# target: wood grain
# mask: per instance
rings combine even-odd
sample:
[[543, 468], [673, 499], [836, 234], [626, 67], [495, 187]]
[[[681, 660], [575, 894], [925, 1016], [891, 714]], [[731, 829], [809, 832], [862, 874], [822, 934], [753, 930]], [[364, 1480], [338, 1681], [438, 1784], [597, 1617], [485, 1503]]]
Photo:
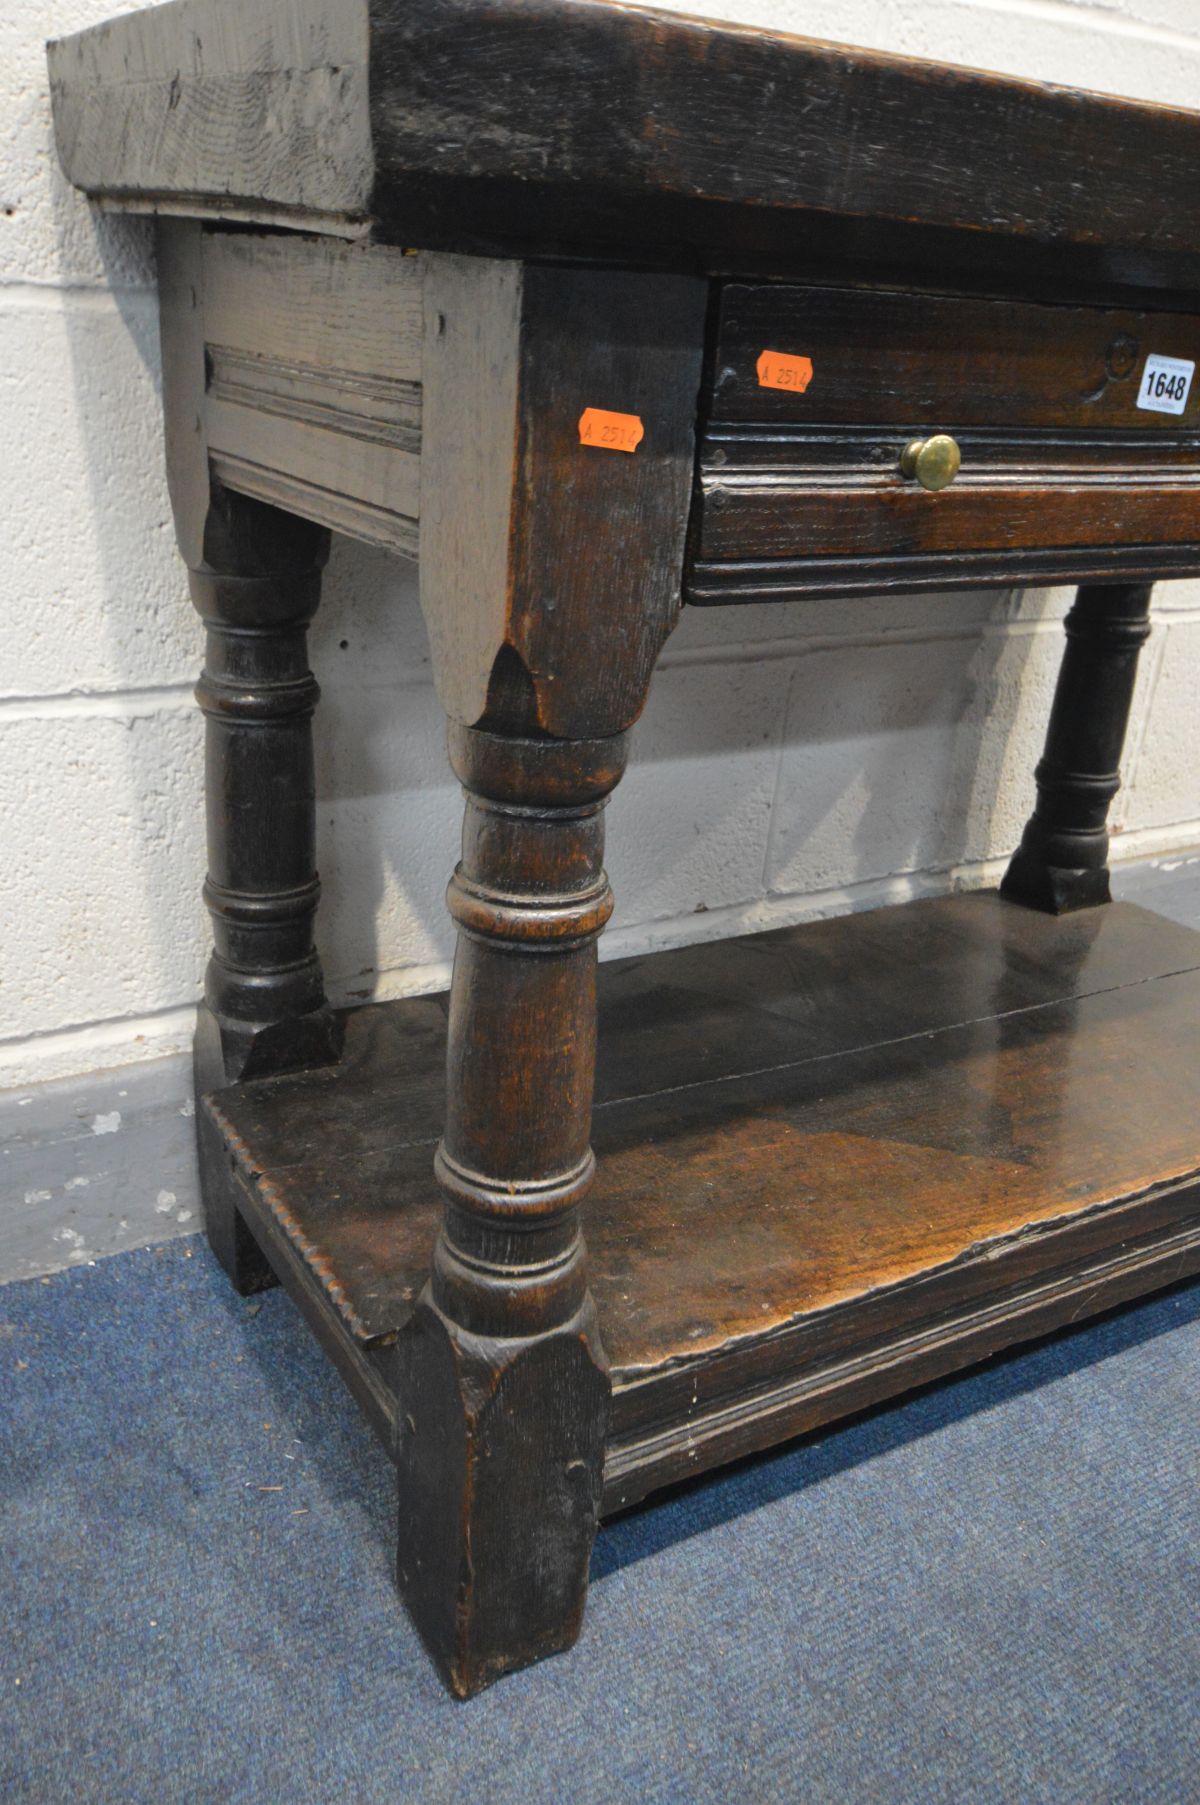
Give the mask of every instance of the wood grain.
[[[1136, 276], [1196, 248], [1192, 115], [628, 6], [514, 3], [510, 0], [418, 0], [372, 8], [373, 129], [377, 161], [375, 205], [381, 219], [432, 245], [470, 232], [476, 244], [602, 248], [765, 271], [813, 252], [813, 219], [884, 220], [915, 232], [913, 223], [1002, 241], [1016, 258], [1024, 241], [1127, 247], [1131, 254], [1107, 266]], [[1147, 210], [1143, 171], [1155, 169], [1155, 204]], [[857, 234], [858, 253], [869, 258], [871, 234]]]
[[414, 1619], [453, 1692], [468, 1696], [505, 1671], [570, 1645], [579, 1632], [599, 1503], [610, 1386], [588, 1282], [578, 1206], [595, 1176], [590, 1135], [595, 1046], [595, 943], [612, 907], [603, 865], [603, 803], [623, 770], [627, 736], [578, 743], [522, 738], [451, 725], [450, 760], [467, 796], [461, 859], [449, 885], [448, 904], [459, 931], [449, 1003], [445, 1127], [433, 1164], [445, 1203], [429, 1281], [397, 1346], [398, 1382], [406, 1400], [396, 1443], [401, 1513], [397, 1578]]
[[[1157, 414], [1136, 405], [1147, 356], [1161, 345], [1200, 362], [1200, 316], [1002, 302], [931, 294], [728, 283], [720, 287], [690, 540], [689, 596], [711, 585], [727, 599], [756, 594], [771, 559], [794, 565], [795, 586], [781, 573], [779, 593], [842, 587], [838, 572], [861, 589], [882, 567], [914, 587], [942, 561], [948, 571], [979, 577], [954, 559], [990, 551], [996, 555], [985, 575], [1015, 580], [1014, 557], [1059, 553], [1058, 579], [1085, 578], [1101, 569], [1100, 548], [1196, 546], [1200, 495], [1200, 387], [1189, 397], [1183, 417]], [[900, 474], [900, 454], [908, 439], [935, 431], [952, 432], [962, 450], [962, 467], [951, 488], [932, 496]], [[810, 359], [813, 377], [800, 393], [760, 386], [756, 366], [764, 348]], [[739, 592], [736, 564], [755, 565]]]
[[1068, 550], [1041, 547], [1025, 553], [1004, 547], [987, 551], [958, 550], [949, 554], [906, 556], [820, 558], [800, 555], [788, 558], [690, 561], [685, 576], [685, 600], [695, 606], [716, 606], [809, 599], [833, 596], [847, 598], [962, 591], [972, 586], [1014, 587], [1134, 581], [1200, 576], [1200, 541], [1174, 547], [1151, 543], [1129, 546], [1082, 547]]
[[[196, 215], [160, 231], [166, 428], [172, 507], [209, 639], [205, 676], [213, 955], [196, 1050], [203, 1188], [210, 1242], [243, 1290], [281, 1274], [399, 1468], [399, 1586], [450, 1688], [463, 1696], [576, 1637], [597, 1513], [1200, 1266], [1200, 937], [1125, 908], [1106, 908], [1105, 827], [1152, 577], [1200, 569], [1200, 387], [1180, 418], [1136, 407], [1147, 355], [1200, 359], [1200, 116], [589, 0], [185, 0], [51, 46], [56, 128], [67, 172], [105, 204]], [[1061, 919], [991, 897], [958, 898], [648, 959], [605, 972], [596, 1065], [596, 939], [610, 911], [600, 815], [684, 592], [694, 601], [1084, 577], [1104, 581], [1073, 609], [1035, 813], [1005, 888]], [[312, 680], [304, 647], [330, 526], [421, 557], [421, 600], [466, 806], [462, 858], [448, 891], [460, 938], [451, 997], [341, 1019], [326, 1009], [313, 942]], [[926, 496], [898, 474], [905, 439], [941, 429], [960, 438], [963, 468], [951, 490]], [[804, 395], [761, 389], [755, 368], [764, 349], [806, 360]], [[595, 409], [637, 420], [625, 452], [580, 434]]]
[[[702, 346], [704, 284], [684, 278], [432, 259], [426, 293], [425, 428], [421, 586], [439, 692], [450, 716], [450, 759], [467, 795], [461, 858], [447, 892], [458, 935], [448, 1021], [445, 1130], [433, 1166], [445, 1203], [430, 1276], [396, 1353], [408, 1399], [398, 1444], [401, 1526], [398, 1582], [427, 1645], [454, 1692], [471, 1694], [504, 1671], [571, 1644], [581, 1624], [590, 1550], [598, 1514], [610, 1384], [588, 1284], [578, 1210], [596, 1171], [589, 1140], [594, 1071], [596, 940], [613, 906], [602, 864], [604, 803], [624, 768], [628, 725], [640, 711], [655, 658], [678, 613]], [[637, 413], [643, 434], [633, 456], [582, 441], [581, 422], [595, 405]]]
[[[569, 0], [306, 0], [245, 9], [234, 0], [188, 0], [183, 6], [143, 11], [49, 46], [59, 154], [72, 181], [117, 203], [246, 218], [311, 219], [329, 231], [371, 229], [396, 243], [504, 254], [621, 252], [627, 259], [689, 269], [786, 270], [822, 258], [921, 258], [1025, 273], [1045, 289], [1064, 279], [1062, 254], [1099, 284], [1195, 288], [1197, 267], [1195, 114], [623, 5], [582, 4]], [[1154, 170], [1153, 205], [1147, 206], [1146, 169]]]
[[1200, 1184], [1190, 1177], [1133, 1199], [1075, 1215], [964, 1254], [945, 1269], [798, 1320], [763, 1342], [729, 1346], [718, 1358], [618, 1387], [605, 1465], [604, 1512], [623, 1509], [662, 1487], [888, 1401], [907, 1389], [946, 1377], [979, 1360], [1200, 1273]]
[[715, 561], [808, 557], [874, 558], [946, 554], [991, 549], [1007, 552], [1042, 548], [1189, 545], [1200, 531], [1200, 462], [1194, 472], [1165, 474], [1159, 479], [1067, 477], [1000, 481], [964, 472], [949, 489], [932, 495], [894, 475], [847, 487], [807, 487], [802, 479], [702, 476], [695, 526], [697, 556]]
[[352, 246], [303, 235], [208, 231], [202, 240], [207, 338], [210, 345], [271, 357], [283, 364], [296, 364], [332, 376], [347, 374], [396, 383], [420, 383], [423, 314], [421, 261], [385, 247]]
[[[606, 1499], [612, 1507], [682, 1473], [770, 1442], [1200, 1264], [1199, 1089], [1200, 936], [1126, 904], [1054, 919], [986, 895], [946, 898], [602, 967], [601, 1050], [594, 1133], [601, 1169], [587, 1215], [592, 1283], [615, 1384]], [[440, 1002], [421, 999], [351, 1015], [343, 1067], [245, 1086], [213, 1098], [206, 1108], [237, 1157], [251, 1219], [265, 1208], [320, 1277], [335, 1309], [363, 1347], [403, 1330], [427, 1268], [437, 1205], [429, 1159], [440, 1123]]]
[[422, 604], [442, 706], [451, 718], [473, 724], [485, 711], [492, 669], [504, 640], [507, 617], [513, 462], [516, 437], [523, 268], [516, 262], [433, 255], [426, 258], [423, 415], [425, 430], [421, 472], [420, 580]]
[[[779, 1234], [794, 1220], [807, 1236], [836, 1233], [805, 1201], [815, 1187], [851, 1199], [854, 1162], [879, 1160], [894, 1179], [933, 1175], [944, 1158], [943, 1209], [969, 1208], [969, 1228], [1030, 1212], [1039, 1170], [1065, 1172], [1079, 1152], [1079, 1200], [1115, 1179], [1136, 1186], [1200, 1165], [1192, 1102], [1173, 1116], [1167, 1097], [1194, 1097], [1197, 1080], [1195, 1025], [1186, 1025], [1200, 966], [1200, 937], [1127, 904], [1054, 920], [983, 894], [921, 903], [601, 967], [601, 1052], [595, 1116], [607, 1148], [587, 1225], [606, 1341], [618, 1368], [642, 1368], [708, 1320], [736, 1259], [736, 1243], [770, 1196]], [[440, 1001], [426, 998], [350, 1015], [343, 1068], [228, 1090], [209, 1105], [232, 1143], [254, 1151], [250, 1169], [272, 1178], [335, 1266], [366, 1340], [394, 1331], [427, 1267], [438, 1198], [428, 1159], [440, 1129]], [[865, 1282], [870, 1261], [896, 1276], [915, 1248], [943, 1257], [954, 1222], [911, 1212], [895, 1243], [857, 1244], [819, 1268], [809, 1257], [739, 1272], [719, 1317], [746, 1332], [772, 1327], [797, 1307], [820, 1308]], [[1152, 1055], [1165, 1101], [1148, 1113], [1142, 1085], [1121, 1097], [1122, 1074], [1142, 1060], [1121, 1034], [1152, 1036], [1161, 1010], [1185, 1035]], [[729, 1157], [722, 1212], [713, 1213], [702, 1162], [718, 1158], [726, 1133], [778, 1143], [790, 1170]], [[620, 1305], [642, 1267], [629, 1258], [635, 1221], [670, 1243], [650, 1261], [667, 1282], [651, 1317]], [[1053, 1070], [1086, 998], [1094, 998], [1095, 1030], [1087, 1050]], [[659, 1160], [660, 1175], [634, 1198], [631, 1174], [638, 1159]], [[1065, 1192], [1043, 1198], [1047, 1214], [1071, 1206]], [[1086, 1074], [1104, 1074], [1104, 1103], [1087, 1087]], [[653, 1120], [670, 1129], [661, 1145], [642, 1132]], [[1087, 1133], [1079, 1145], [1068, 1132], [1078, 1111]], [[362, 1181], [346, 1192], [345, 1175], [356, 1158]], [[700, 1210], [710, 1218], [687, 1251]], [[870, 1205], [900, 1216], [899, 1199]], [[1149, 1149], [1162, 1131], [1162, 1167]], [[990, 1186], [963, 1186], [972, 1169]]]
[[418, 544], [419, 457], [409, 450], [379, 442], [358, 432], [353, 415], [333, 416], [329, 425], [291, 417], [275, 407], [248, 407], [211, 392], [207, 412], [211, 454], [216, 474], [229, 487], [288, 509], [304, 517], [413, 558]]
[[[452, 719], [472, 726], [496, 708], [515, 732], [539, 731], [570, 739], [617, 734], [637, 719], [658, 652], [678, 617], [703, 344], [706, 284], [686, 278], [431, 256], [427, 268], [421, 516], [421, 592], [440, 699]], [[639, 414], [646, 434], [632, 456], [580, 444], [579, 417], [591, 405]]]
[[177, 4], [147, 8], [48, 45], [56, 136], [61, 164], [75, 184], [126, 207], [269, 221], [280, 219], [341, 233], [363, 229], [373, 163], [369, 120], [367, 8], [360, 0], [258, 0], [252, 7], [233, 0], [177, 0]]
[[[922, 293], [728, 282], [719, 291], [710, 416], [714, 422], [821, 423], [909, 428], [1034, 427], [1111, 433], [1134, 428], [1149, 439], [1177, 436], [1200, 419], [1200, 384], [1194, 383], [1183, 417], [1157, 413], [1137, 407], [1141, 373], [1152, 352], [1200, 362], [1200, 315], [1032, 304]], [[802, 395], [760, 386], [755, 367], [764, 348], [809, 356], [814, 374]]]
[[415, 555], [418, 535], [423, 305], [421, 261], [384, 247], [348, 245], [312, 237], [204, 231], [198, 238], [206, 372], [201, 418], [214, 473], [226, 486], [411, 557]]

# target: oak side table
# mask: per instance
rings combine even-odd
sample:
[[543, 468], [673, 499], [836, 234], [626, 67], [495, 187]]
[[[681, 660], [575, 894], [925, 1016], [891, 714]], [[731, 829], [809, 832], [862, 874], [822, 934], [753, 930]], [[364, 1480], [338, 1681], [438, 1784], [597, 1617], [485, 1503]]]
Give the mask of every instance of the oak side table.
[[[1200, 116], [595, 0], [175, 0], [50, 45], [57, 142], [67, 175], [103, 206], [158, 214], [166, 447], [178, 539], [209, 641], [198, 697], [207, 719], [208, 901], [215, 939], [195, 1049], [209, 1241], [239, 1290], [282, 1280], [398, 1466], [400, 1591], [448, 1685], [461, 1696], [577, 1637], [597, 1517], [662, 1487], [1200, 1269], [1200, 936], [1109, 898], [1106, 824], [1153, 581], [1200, 572]], [[1032, 816], [1002, 887], [596, 968], [596, 941], [611, 911], [601, 824], [660, 650], [682, 607], [896, 591], [1078, 583]], [[419, 558], [421, 599], [466, 819], [448, 903], [460, 936], [450, 994], [343, 1012], [328, 1007], [314, 945], [313, 681], [305, 650], [331, 528]]]

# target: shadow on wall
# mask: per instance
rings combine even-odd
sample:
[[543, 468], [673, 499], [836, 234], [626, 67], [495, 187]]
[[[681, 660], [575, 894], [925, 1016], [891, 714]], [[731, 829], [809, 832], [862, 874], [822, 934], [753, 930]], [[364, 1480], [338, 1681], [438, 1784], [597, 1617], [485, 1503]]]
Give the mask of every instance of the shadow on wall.
[[[194, 723], [181, 712], [190, 686], [179, 655], [179, 622], [161, 588], [168, 581], [186, 609], [186, 588], [173, 556], [174, 538], [157, 437], [148, 444], [147, 425], [162, 413], [157, 311], [153, 290], [145, 287], [154, 267], [152, 222], [84, 207], [59, 170], [47, 104], [44, 154], [55, 237], [66, 269], [91, 261], [79, 246], [88, 227], [119, 321], [85, 292], [68, 295], [62, 314], [91, 506], [64, 529], [89, 537], [103, 595], [101, 617], [86, 620], [86, 652], [78, 656], [72, 676], [79, 694], [95, 693], [100, 707], [79, 733], [80, 766], [91, 779], [76, 786], [79, 816], [57, 827], [78, 844], [91, 834], [115, 864], [71, 900], [71, 942], [63, 946], [63, 963], [77, 967], [73, 982], [77, 1013], [70, 1025], [166, 1011], [192, 1003], [202, 970], [199, 893], [181, 913], [168, 877], [172, 864], [193, 864], [204, 840], [198, 818], [184, 816], [184, 801], [200, 780], [200, 744]], [[89, 994], [102, 934], [106, 942], [104, 1002]], [[109, 814], [110, 822], [87, 819], [96, 811]], [[115, 936], [114, 923], [130, 931]]]
[[[1001, 592], [687, 611], [656, 677], [628, 772], [610, 810], [609, 865], [618, 902], [609, 954], [751, 926], [765, 907], [774, 922], [829, 908], [874, 902], [890, 878], [948, 888], [954, 867], [997, 856], [1014, 844], [1032, 793], [1032, 770], [1045, 712], [1039, 685], [1032, 731], [1009, 745], [1030, 656], [1047, 645], [1051, 681], [1059, 638], [1031, 630], [1056, 601]], [[317, 716], [318, 860], [325, 888], [317, 935], [333, 995], [351, 1001], [441, 983], [453, 944], [442, 895], [456, 855], [461, 807], [445, 758], [443, 717], [433, 694], [414, 568], [365, 546], [336, 541], [312, 638], [312, 661], [325, 695]], [[201, 722], [186, 701], [194, 672], [180, 673], [159, 708], [133, 709], [121, 723], [127, 810], [142, 869], [127, 876], [129, 913], [150, 917], [158, 965], [146, 988], [188, 1005], [198, 990], [209, 939], [199, 895], [202, 872]], [[67, 310], [76, 388], [91, 422], [105, 421], [88, 470], [106, 590], [106, 627], [128, 691], [145, 690], [146, 597], [131, 580], [130, 548], [171, 534], [162, 470], [146, 471], [145, 412], [97, 389], [96, 349], [87, 313]], [[119, 284], [146, 222], [95, 216], [97, 240], [127, 332], [158, 401], [158, 348], [153, 303]], [[175, 565], [170, 605], [186, 612], [199, 669], [203, 636], [190, 611], [182, 565]], [[58, 177], [53, 190], [60, 214], [75, 204]], [[131, 531], [128, 509], [145, 511]]]
[[[1021, 759], [1016, 801], [1010, 796], [1008, 734], [1029, 658], [1047, 646], [1057, 662], [1058, 633], [1038, 634], [1030, 602], [1057, 609], [1057, 599], [994, 592], [689, 611], [664, 656], [634, 748], [630, 771], [612, 805], [608, 859], [617, 895], [617, 924], [665, 919], [693, 909], [736, 911], [767, 905], [776, 921], [790, 899], [794, 919], [818, 892], [834, 907], [850, 907], [854, 888], [923, 873], [932, 887], [946, 887], [952, 868], [1009, 850], [996, 836], [1017, 835], [1032, 787], [1033, 754]], [[1022, 611], [1021, 631], [1007, 630]]]

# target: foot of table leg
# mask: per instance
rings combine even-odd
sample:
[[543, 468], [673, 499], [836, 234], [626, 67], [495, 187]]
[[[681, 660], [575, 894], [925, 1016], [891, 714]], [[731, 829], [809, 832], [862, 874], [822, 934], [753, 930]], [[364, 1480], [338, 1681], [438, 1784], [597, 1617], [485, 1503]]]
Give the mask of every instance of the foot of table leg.
[[398, 1581], [407, 1606], [451, 1692], [469, 1698], [502, 1674], [572, 1646], [582, 1625], [590, 1552], [599, 1505], [602, 1455], [609, 1394], [590, 1307], [538, 1337], [495, 1339], [470, 1335], [425, 1298], [409, 1336], [404, 1371], [405, 1412], [398, 1425], [399, 1479]]
[[244, 1220], [239, 1207], [239, 1188], [230, 1154], [204, 1108], [204, 1096], [215, 1087], [210, 1074], [220, 1070], [219, 1028], [207, 1005], [200, 1006], [194, 1053], [197, 1147], [204, 1228], [208, 1244], [239, 1296], [250, 1296], [274, 1286], [278, 1280]]

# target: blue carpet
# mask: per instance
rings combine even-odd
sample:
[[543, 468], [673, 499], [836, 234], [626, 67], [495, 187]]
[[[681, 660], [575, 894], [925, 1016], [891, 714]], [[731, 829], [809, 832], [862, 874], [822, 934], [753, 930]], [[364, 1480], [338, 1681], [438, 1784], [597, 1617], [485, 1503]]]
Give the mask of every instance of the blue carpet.
[[197, 1240], [0, 1291], [0, 1797], [5, 1801], [456, 1801], [456, 1805], [866, 1801], [881, 1805], [1200, 1799], [1200, 1286], [1179, 1290], [666, 1499], [601, 1531], [584, 1636], [573, 1654], [511, 1678], [465, 1707], [444, 1697], [391, 1590], [391, 1471], [282, 1293], [238, 1301]]

